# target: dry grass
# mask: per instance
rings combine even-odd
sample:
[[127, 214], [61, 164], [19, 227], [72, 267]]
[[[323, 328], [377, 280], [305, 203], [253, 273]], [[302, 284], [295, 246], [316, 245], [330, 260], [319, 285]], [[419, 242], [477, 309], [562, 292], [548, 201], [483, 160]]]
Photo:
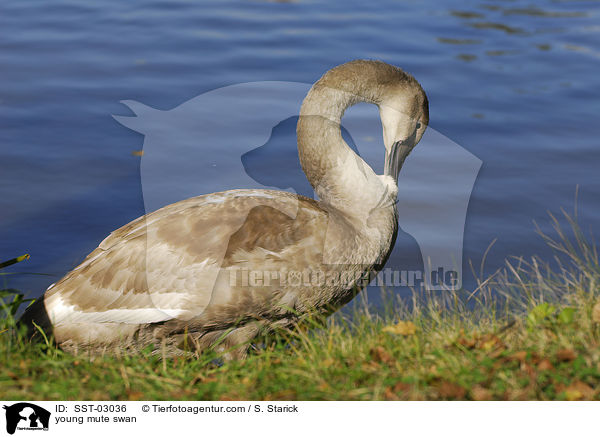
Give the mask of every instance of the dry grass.
[[473, 292], [415, 293], [408, 303], [387, 292], [384, 297], [385, 306], [376, 312], [366, 305], [357, 306], [352, 316], [336, 314], [324, 326], [315, 321], [309, 328], [277, 333], [264, 340], [245, 361], [216, 364], [218, 356], [211, 352], [196, 358], [169, 359], [146, 352], [134, 355], [95, 358], [68, 355], [48, 344], [27, 344], [10, 329], [14, 322], [8, 313], [0, 323], [0, 355], [3, 365], [0, 369], [0, 392], [5, 399], [180, 399], [224, 400], [239, 399], [267, 400], [272, 399], [314, 400], [489, 399], [598, 399], [600, 376], [600, 307], [598, 303], [600, 272], [596, 247], [587, 241], [574, 219], [567, 217], [571, 225], [568, 235], [553, 217], [556, 237], [542, 236], [557, 253], [551, 265], [537, 258], [508, 260], [504, 269], [480, 282]]

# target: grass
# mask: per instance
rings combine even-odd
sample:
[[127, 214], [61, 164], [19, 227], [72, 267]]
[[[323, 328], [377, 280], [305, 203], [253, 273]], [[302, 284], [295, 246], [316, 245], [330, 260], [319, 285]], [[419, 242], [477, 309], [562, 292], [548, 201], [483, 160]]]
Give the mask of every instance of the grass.
[[384, 309], [377, 312], [365, 305], [358, 305], [352, 315], [335, 314], [322, 326], [315, 322], [311, 327], [273, 334], [244, 360], [215, 365], [217, 354], [211, 352], [192, 358], [164, 358], [148, 351], [133, 355], [95, 357], [69, 355], [49, 343], [29, 344], [13, 331], [15, 303], [4, 304], [4, 318], [0, 320], [0, 397], [5, 399], [64, 400], [78, 399], [99, 400], [424, 400], [451, 399], [492, 400], [577, 400], [600, 398], [600, 306], [598, 302], [600, 274], [596, 247], [587, 242], [575, 221], [566, 216], [571, 223], [569, 233], [564, 232], [554, 218], [556, 237], [542, 236], [557, 254], [550, 266], [537, 258], [508, 260], [504, 268], [485, 280], [473, 292], [415, 293], [408, 303], [386, 293]]

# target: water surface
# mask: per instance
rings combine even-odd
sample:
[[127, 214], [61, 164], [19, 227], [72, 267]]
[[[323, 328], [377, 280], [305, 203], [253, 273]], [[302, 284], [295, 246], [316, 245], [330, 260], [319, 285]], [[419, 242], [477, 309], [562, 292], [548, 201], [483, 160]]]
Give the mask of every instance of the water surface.
[[[10, 285], [35, 296], [73, 267], [111, 231], [144, 213], [139, 157], [131, 153], [142, 148], [144, 136], [119, 124], [111, 114], [132, 115], [119, 101], [132, 100], [167, 111], [207, 91], [234, 84], [255, 81], [315, 82], [326, 69], [355, 58], [376, 58], [400, 66], [418, 79], [429, 96], [431, 127], [483, 161], [468, 206], [464, 240], [464, 272], [470, 259], [478, 266], [487, 247], [495, 240], [487, 258], [485, 272], [493, 272], [509, 255], [551, 257], [551, 253], [534, 231], [533, 220], [548, 230], [547, 211], [573, 210], [575, 191], [579, 185], [579, 217], [584, 229], [594, 228], [600, 217], [600, 179], [596, 174], [600, 160], [598, 110], [600, 91], [599, 2], [545, 1], [398, 1], [362, 2], [349, 0], [324, 2], [194, 1], [150, 2], [3, 1], [0, 10], [0, 260], [30, 252], [32, 259], [6, 272], [45, 273], [49, 276], [10, 275]], [[287, 117], [274, 127], [271, 151], [259, 150], [244, 157], [251, 166], [250, 174], [261, 175], [272, 186], [294, 185], [299, 192], [309, 189], [295, 160], [295, 120]], [[422, 268], [422, 261], [414, 236], [402, 232], [389, 264], [396, 268]], [[206, 153], [206, 162], [223, 158], [215, 151]], [[247, 144], [246, 152], [264, 145]], [[380, 138], [373, 138], [374, 147], [381, 147]], [[197, 194], [211, 191], [206, 184]], [[465, 275], [466, 286], [473, 282]]]

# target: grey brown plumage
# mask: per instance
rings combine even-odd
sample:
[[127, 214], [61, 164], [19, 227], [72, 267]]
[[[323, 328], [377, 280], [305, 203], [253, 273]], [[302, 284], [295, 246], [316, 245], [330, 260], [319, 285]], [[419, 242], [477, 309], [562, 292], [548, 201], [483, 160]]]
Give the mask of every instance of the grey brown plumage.
[[[348, 301], [358, 291], [357, 280], [368, 271], [381, 268], [393, 246], [397, 228], [396, 198], [397, 186], [389, 175], [378, 175], [347, 146], [341, 137], [339, 123], [345, 109], [359, 100], [377, 104], [382, 112], [385, 143], [412, 138], [416, 145], [428, 122], [427, 98], [416, 80], [399, 69], [377, 61], [354, 61], [330, 70], [312, 87], [303, 104], [298, 125], [298, 149], [303, 170], [319, 196], [319, 201], [284, 192], [265, 190], [236, 190], [199, 196], [172, 204], [137, 219], [113, 232], [78, 266], [46, 291], [43, 297], [23, 315], [22, 321], [31, 327], [34, 322], [52, 333], [58, 345], [68, 350], [104, 351], [119, 348], [139, 348], [151, 344], [172, 354], [181, 353], [180, 344], [185, 334], [199, 350], [220, 342], [223, 348], [235, 347], [229, 356], [240, 357], [245, 354], [245, 345], [263, 329], [290, 325], [300, 316], [314, 312], [326, 312]], [[258, 272], [259, 280], [249, 284], [243, 275]], [[309, 272], [310, 280], [291, 281], [300, 272]], [[346, 281], [339, 281], [340, 272], [346, 275]]]

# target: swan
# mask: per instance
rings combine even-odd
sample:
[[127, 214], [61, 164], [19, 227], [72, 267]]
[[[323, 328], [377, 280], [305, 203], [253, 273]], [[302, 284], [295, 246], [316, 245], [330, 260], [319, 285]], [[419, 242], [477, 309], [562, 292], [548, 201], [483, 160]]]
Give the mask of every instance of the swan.
[[[27, 309], [21, 320], [33, 334], [39, 327], [51, 335], [59, 346], [68, 351], [102, 352], [125, 348], [138, 349], [153, 345], [154, 350], [173, 355], [184, 353], [182, 345], [193, 346], [198, 351], [217, 346], [227, 360], [243, 358], [252, 339], [262, 332], [281, 326], [290, 326], [308, 314], [329, 314], [351, 300], [360, 290], [360, 279], [382, 268], [393, 248], [397, 232], [397, 212], [398, 174], [406, 158], [422, 137], [429, 121], [427, 96], [415, 78], [399, 68], [380, 61], [355, 60], [330, 69], [314, 84], [303, 101], [297, 126], [298, 151], [301, 165], [319, 200], [274, 190], [233, 190], [194, 197], [171, 204], [141, 217], [114, 231], [74, 269], [46, 290], [43, 296]], [[378, 175], [342, 139], [340, 121], [346, 109], [360, 101], [378, 105], [385, 149], [384, 175]]]

